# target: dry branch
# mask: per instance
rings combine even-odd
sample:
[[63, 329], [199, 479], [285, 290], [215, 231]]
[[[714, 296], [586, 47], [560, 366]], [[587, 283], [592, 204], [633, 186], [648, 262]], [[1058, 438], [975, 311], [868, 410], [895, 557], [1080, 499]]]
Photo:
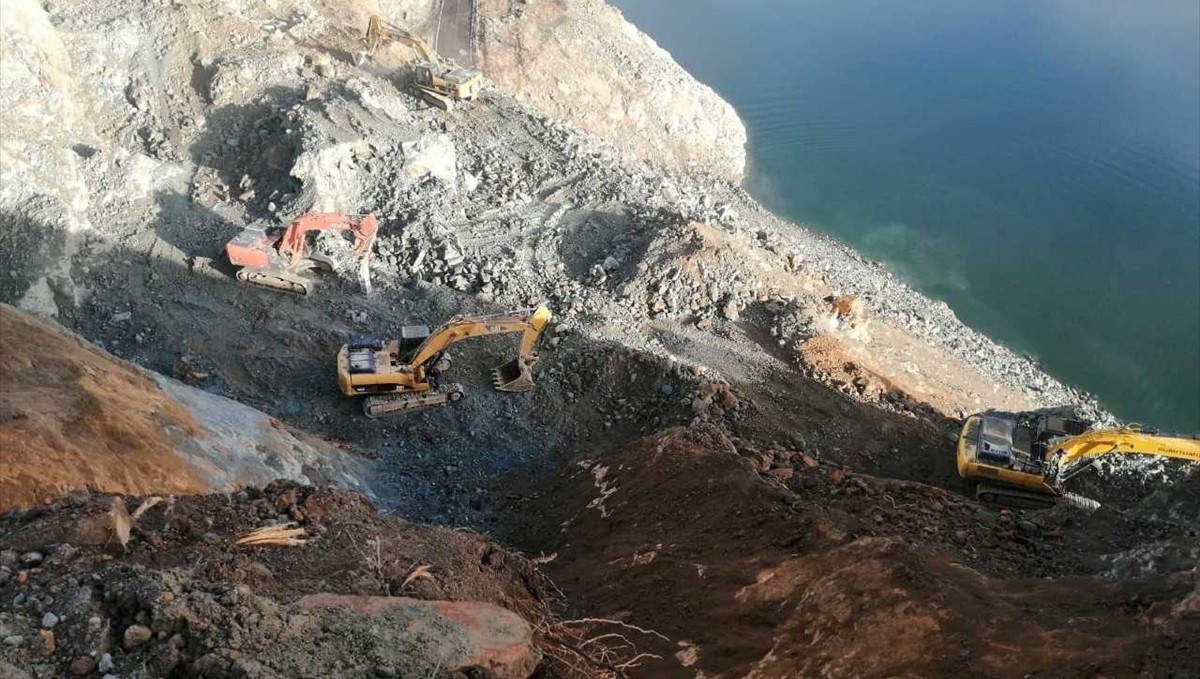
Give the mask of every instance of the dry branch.
[[307, 536], [306, 529], [297, 527], [295, 522], [284, 524], [264, 527], [245, 533], [238, 537], [236, 544], [250, 546], [303, 546], [308, 541], [302, 538]]

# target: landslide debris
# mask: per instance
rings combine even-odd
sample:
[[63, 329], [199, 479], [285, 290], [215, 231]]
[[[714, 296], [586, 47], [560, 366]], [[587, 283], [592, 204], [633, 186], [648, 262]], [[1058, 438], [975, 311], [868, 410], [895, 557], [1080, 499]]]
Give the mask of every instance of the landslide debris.
[[712, 90], [694, 79], [648, 36], [626, 21], [618, 10], [601, 0], [566, 1], [480, 0], [479, 44], [485, 75], [513, 93], [544, 116], [565, 121], [608, 140], [634, 156], [676, 170], [698, 171], [738, 182], [744, 175], [746, 131], [735, 110]]
[[[139, 516], [124, 547], [112, 535], [114, 506], [133, 512], [145, 499], [125, 496], [76, 496], [39, 509], [0, 516], [0, 634], [0, 656], [13, 676], [276, 677], [488, 677], [524, 679], [541, 663], [542, 647], [551, 645], [536, 625], [548, 626], [549, 585], [531, 562], [477, 535], [380, 517], [372, 506], [352, 492], [277, 482], [261, 488], [250, 487], [232, 494], [182, 497], [155, 504]], [[251, 528], [284, 522], [300, 525], [310, 536], [302, 547], [236, 547], [236, 537]]]
[[[1178, 549], [1195, 548], [1195, 528], [1161, 520], [1162, 496], [1119, 520], [1110, 515], [1089, 519], [1072, 512], [999, 512], [934, 486], [865, 476], [794, 449], [753, 450], [714, 427], [672, 430], [628, 444], [591, 452], [539, 486], [537, 500], [522, 504], [521, 515], [534, 523], [523, 537], [558, 555], [545, 569], [576, 607], [597, 616], [627, 619], [658, 630], [671, 640], [646, 646], [663, 657], [647, 665], [645, 676], [846, 677], [925, 676], [959, 677], [1170, 676], [1194, 666], [1200, 619], [1195, 562], [1166, 562], [1116, 580], [1081, 548], [1081, 540], [1104, 539], [1111, 551], [1139, 544], [1152, 534]], [[1180, 495], [1176, 503], [1194, 508], [1194, 499]]]
[[228, 490], [281, 478], [314, 482], [335, 480], [346, 487], [363, 488], [364, 464], [327, 443], [288, 429], [278, 421], [224, 397], [210, 394], [122, 361], [53, 323], [0, 303], [0, 512], [33, 506], [76, 490], [137, 494], [193, 494]]
[[[539, 41], [530, 79], [565, 74], [540, 103], [500, 85], [472, 105], [438, 113], [411, 96], [402, 62], [356, 63], [368, 4], [325, 0], [60, 3], [4, 2], [4, 85], [23, 95], [2, 104], [21, 124], [3, 129], [0, 299], [58, 320], [108, 353], [202, 389], [143, 374], [86, 346], [47, 385], [22, 377], [41, 397], [52, 392], [129, 406], [103, 425], [144, 424], [141, 388], [152, 381], [194, 421], [164, 419], [196, 446], [229, 440], [225, 449], [175, 451], [213, 476], [249, 459], [308, 475], [338, 454], [305, 433], [375, 455], [363, 472], [384, 512], [452, 527], [483, 529], [545, 560], [566, 601], [523, 558], [475, 535], [380, 518], [355, 495], [286, 485], [170, 500], [181, 489], [153, 484], [111, 488], [161, 496], [163, 500], [87, 495], [0, 518], [2, 652], [13, 672], [201, 676], [426, 676], [477, 663], [468, 632], [445, 623], [447, 607], [404, 600], [467, 602], [471, 620], [497, 620], [517, 668], [541, 651], [543, 676], [573, 676], [570, 667], [635, 676], [773, 676], [1162, 675], [1188, 668], [1196, 635], [1195, 479], [1097, 485], [1104, 507], [1094, 515], [1006, 513], [979, 507], [960, 491], [949, 447], [962, 411], [1081, 401], [1100, 416], [1097, 404], [960, 323], [946, 305], [926, 299], [845, 246], [774, 218], [732, 182], [639, 159], [613, 128], [585, 129], [568, 55], [542, 36], [560, 36], [643, 64], [650, 91], [679, 93], [680, 72], [600, 3], [482, 3], [485, 59], [504, 59], [511, 39]], [[333, 385], [332, 357], [349, 335], [394, 337], [403, 325], [532, 305], [549, 301], [557, 318], [545, 335], [533, 393], [506, 396], [489, 390], [487, 370], [513, 356], [500, 339], [455, 346], [453, 374], [469, 391], [462, 403], [397, 419], [368, 420]], [[350, 276], [322, 276], [315, 295], [302, 299], [237, 284], [220, 247], [258, 219], [282, 224], [308, 210], [372, 211], [381, 219], [367, 295]], [[305, 530], [303, 547], [236, 547], [236, 537], [285, 521]], [[378, 8], [413, 25], [427, 25], [435, 4], [421, 0]], [[102, 445], [52, 466], [74, 488], [81, 464], [117, 450]], [[87, 416], [71, 410], [46, 425], [105, 436]], [[673, 123], [630, 106], [616, 120], [642, 120], [646, 131]], [[550, 590], [565, 616], [590, 621], [573, 626], [549, 619]], [[217, 393], [270, 414], [237, 410]], [[589, 97], [609, 96], [583, 79]], [[575, 126], [546, 116], [577, 115]]]

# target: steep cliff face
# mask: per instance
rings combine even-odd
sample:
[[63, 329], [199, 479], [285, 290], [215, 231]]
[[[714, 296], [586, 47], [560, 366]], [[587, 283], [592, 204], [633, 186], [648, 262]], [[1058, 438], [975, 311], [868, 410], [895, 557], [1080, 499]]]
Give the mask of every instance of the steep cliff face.
[[329, 481], [360, 488], [361, 464], [330, 445], [308, 437], [300, 438], [281, 423], [256, 410], [165, 377], [152, 375], [111, 355], [49, 321], [0, 305], [0, 490], [0, 512], [31, 506], [74, 490], [139, 494], [191, 494], [225, 491], [282, 478], [311, 482]]
[[734, 109], [710, 88], [698, 82], [648, 37], [624, 19], [620, 12], [600, 0], [567, 1], [481, 0], [479, 4], [481, 62], [488, 78], [511, 91], [546, 116], [566, 120], [609, 141], [640, 158], [671, 168], [703, 171], [738, 181], [744, 173], [746, 132]]

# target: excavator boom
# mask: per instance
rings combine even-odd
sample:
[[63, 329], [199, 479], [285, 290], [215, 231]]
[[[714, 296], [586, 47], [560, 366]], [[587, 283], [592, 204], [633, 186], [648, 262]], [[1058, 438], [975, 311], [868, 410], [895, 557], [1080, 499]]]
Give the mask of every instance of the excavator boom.
[[411, 46], [418, 51], [422, 60], [435, 64], [442, 64], [442, 59], [427, 42], [406, 29], [402, 28], [384, 20], [380, 16], [372, 15], [369, 20], [367, 31], [368, 54], [373, 56], [378, 48], [385, 38], [395, 39]]
[[1050, 456], [1062, 455], [1059, 459], [1060, 464], [1069, 465], [1085, 459], [1112, 454], [1135, 454], [1159, 456], [1200, 462], [1200, 438], [1165, 435], [1132, 428], [1094, 431], [1071, 438], [1053, 447], [1050, 452]]
[[1056, 466], [1055, 473], [1059, 482], [1063, 482], [1085, 470], [1102, 457], [1110, 455], [1142, 455], [1164, 457], [1200, 463], [1200, 439], [1171, 435], [1164, 435], [1135, 428], [1095, 430], [1070, 438], [1056, 444], [1047, 451], [1047, 458]]

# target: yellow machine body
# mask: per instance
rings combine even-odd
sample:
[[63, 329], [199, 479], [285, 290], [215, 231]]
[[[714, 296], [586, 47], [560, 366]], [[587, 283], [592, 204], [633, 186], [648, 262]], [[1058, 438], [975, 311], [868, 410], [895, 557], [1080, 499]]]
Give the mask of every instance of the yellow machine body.
[[524, 392], [533, 388], [532, 369], [537, 360], [536, 343], [553, 316], [548, 308], [541, 306], [534, 309], [520, 310], [503, 314], [454, 317], [432, 332], [426, 326], [403, 326], [400, 338], [385, 342], [369, 338], [358, 338], [340, 348], [336, 360], [339, 389], [347, 396], [367, 396], [363, 409], [371, 418], [390, 412], [431, 406], [458, 400], [464, 393], [459, 385], [445, 382], [445, 374], [451, 365], [446, 349], [452, 344], [474, 337], [521, 332], [517, 358], [493, 371], [494, 385], [500, 391]]
[[[1065, 494], [1063, 483], [1090, 467], [1095, 461], [1107, 455], [1126, 454], [1158, 456], [1200, 462], [1200, 441], [1195, 437], [1168, 435], [1134, 427], [1090, 430], [1089, 423], [1050, 413], [1009, 413], [989, 412], [969, 416], [961, 429], [956, 448], [956, 465], [960, 477], [976, 484], [976, 497], [982, 500], [1029, 507], [1050, 506]], [[1095, 504], [1085, 499], [1078, 500], [1086, 504]]]

